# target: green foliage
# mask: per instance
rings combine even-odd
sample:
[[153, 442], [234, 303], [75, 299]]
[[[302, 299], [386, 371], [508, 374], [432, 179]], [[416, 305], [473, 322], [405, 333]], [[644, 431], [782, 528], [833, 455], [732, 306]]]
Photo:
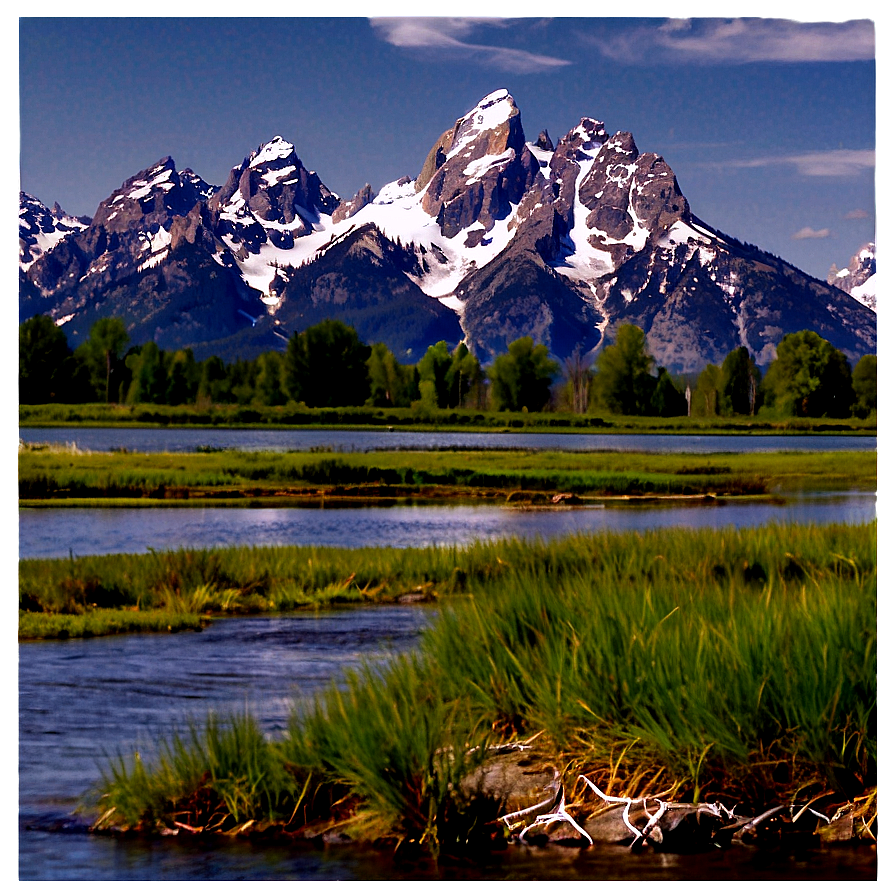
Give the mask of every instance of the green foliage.
[[719, 412], [727, 417], [736, 414], [745, 415], [755, 414], [761, 402], [760, 382], [761, 376], [759, 370], [746, 347], [742, 346], [729, 353], [723, 361], [719, 386]]
[[468, 349], [465, 343], [459, 342], [451, 356], [451, 364], [446, 374], [447, 388], [447, 407], [462, 407], [468, 398], [474, 397], [477, 391], [483, 382], [484, 372], [477, 358]]
[[367, 363], [370, 385], [370, 402], [376, 407], [409, 407], [419, 394], [417, 369], [412, 365], [401, 365], [390, 349], [383, 343], [375, 343], [371, 348], [371, 353]]
[[113, 377], [120, 374], [120, 356], [130, 340], [123, 322], [117, 318], [103, 318], [93, 323], [87, 340], [76, 350], [75, 355], [85, 366], [88, 372], [95, 397], [108, 403], [116, 392], [113, 388]]
[[124, 362], [133, 374], [127, 396], [128, 404], [145, 403], [164, 403], [167, 397], [168, 383], [162, 352], [154, 342], [148, 342], [138, 349], [129, 353]]
[[852, 383], [856, 398], [855, 407], [856, 415], [863, 418], [876, 411], [877, 407], [877, 370], [876, 355], [864, 355], [857, 363], [853, 371]]
[[812, 331], [805, 330], [784, 337], [777, 347], [777, 359], [769, 366], [763, 385], [777, 411], [790, 415], [820, 417], [848, 417], [854, 401], [854, 396], [850, 366], [844, 354]]
[[192, 349], [186, 348], [166, 353], [166, 384], [165, 403], [173, 406], [185, 404], [196, 400], [200, 373], [198, 365], [194, 358]]
[[198, 388], [198, 399], [216, 403], [232, 399], [227, 366], [220, 357], [212, 356], [203, 361], [200, 366], [200, 376]]
[[509, 344], [507, 353], [496, 357], [489, 371], [492, 392], [491, 398], [494, 409], [519, 411], [525, 408], [531, 411], [540, 411], [550, 400], [551, 384], [560, 371], [560, 364], [550, 359], [546, 346], [534, 344], [532, 337], [523, 337]]
[[286, 388], [290, 397], [311, 407], [338, 407], [363, 405], [371, 392], [367, 364], [371, 348], [361, 342], [354, 329], [337, 320], [326, 320], [300, 333], [294, 333], [288, 344], [284, 363]]
[[653, 393], [650, 402], [650, 413], [655, 416], [666, 417], [681, 416], [687, 414], [687, 401], [681, 390], [677, 387], [664, 367], [660, 367], [657, 375]]
[[691, 397], [691, 415], [695, 417], [714, 417], [719, 413], [721, 386], [721, 370], [717, 365], [708, 364], [700, 374], [697, 381]]
[[427, 406], [445, 408], [449, 406], [450, 386], [448, 375], [452, 365], [452, 359], [445, 341], [440, 341], [428, 348], [422, 359], [416, 364], [419, 376], [421, 399]]
[[39, 315], [19, 324], [19, 403], [35, 404], [66, 400], [72, 393], [72, 378], [75, 370], [72, 353], [65, 335], [49, 316]]
[[604, 407], [614, 413], [629, 415], [638, 415], [650, 412], [652, 399], [657, 383], [651, 373], [654, 361], [647, 351], [646, 340], [643, 331], [634, 325], [623, 323], [618, 328], [614, 344], [607, 346], [598, 357], [593, 382], [594, 393], [598, 407]]
[[494, 802], [469, 800], [462, 785], [468, 773], [488, 757], [488, 741], [530, 740], [529, 763], [561, 767], [568, 786], [581, 770], [609, 776], [625, 773], [617, 749], [625, 745], [626, 766], [655, 769], [658, 790], [678, 780], [705, 798], [737, 801], [745, 815], [791, 799], [809, 780], [846, 798], [876, 784], [876, 524], [862, 526], [771, 525], [755, 529], [693, 530], [574, 536], [546, 543], [513, 540], [454, 548], [365, 552], [312, 549], [265, 549], [300, 575], [314, 575], [321, 565], [344, 574], [364, 562], [427, 576], [431, 582], [463, 582], [463, 593], [444, 603], [417, 653], [362, 670], [297, 708], [284, 738], [268, 743], [250, 718], [210, 719], [204, 729], [162, 745], [157, 762], [114, 760], [101, 785], [102, 826], [172, 827], [176, 820], [207, 830], [229, 828], [245, 819], [271, 820], [283, 825], [351, 816], [368, 819], [368, 831], [440, 847], [468, 845], [499, 812]]
[[285, 404], [287, 397], [284, 386], [284, 357], [281, 352], [271, 351], [260, 355], [256, 361], [258, 371], [256, 387], [256, 396], [261, 404], [269, 406]]

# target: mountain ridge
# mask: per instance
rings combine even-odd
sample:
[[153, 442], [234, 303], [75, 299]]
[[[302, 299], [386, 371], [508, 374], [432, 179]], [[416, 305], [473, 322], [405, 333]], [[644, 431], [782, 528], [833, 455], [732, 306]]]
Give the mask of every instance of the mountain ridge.
[[416, 178], [402, 177], [374, 193], [368, 184], [347, 201], [328, 190], [316, 173], [305, 169], [293, 144], [278, 135], [249, 153], [217, 188], [167, 157], [131, 178], [101, 203], [89, 224], [29, 204], [20, 217], [20, 318], [48, 312], [77, 343], [97, 316], [122, 316], [135, 342], [151, 338], [162, 347], [214, 345], [219, 353], [248, 343], [262, 350], [283, 346], [291, 333], [331, 315], [353, 325], [365, 341], [384, 341], [401, 360], [416, 360], [434, 340], [464, 341], [485, 362], [518, 337], [529, 334], [561, 360], [573, 354], [592, 359], [624, 320], [641, 326], [657, 363], [676, 373], [697, 370], [744, 344], [762, 365], [774, 358], [774, 347], [787, 332], [813, 328], [854, 360], [877, 349], [875, 313], [836, 287], [805, 274], [783, 260], [722, 234], [693, 214], [672, 170], [659, 154], [639, 151], [631, 132], [608, 134], [599, 119], [584, 118], [555, 144], [545, 131], [528, 143], [513, 96], [503, 89], [490, 93], [436, 139]]

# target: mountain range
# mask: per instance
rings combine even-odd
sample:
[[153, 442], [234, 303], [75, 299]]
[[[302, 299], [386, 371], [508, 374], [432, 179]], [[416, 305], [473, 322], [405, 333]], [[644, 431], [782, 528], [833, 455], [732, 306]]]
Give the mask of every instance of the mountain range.
[[292, 143], [277, 135], [232, 168], [223, 186], [213, 186], [167, 157], [130, 178], [101, 203], [92, 219], [74, 218], [21, 193], [20, 232], [20, 319], [49, 313], [76, 346], [98, 317], [121, 316], [135, 344], [154, 340], [163, 350], [191, 346], [199, 359], [214, 353], [227, 360], [284, 347], [292, 333], [331, 317], [353, 325], [364, 342], [384, 342], [403, 361], [416, 361], [434, 341], [463, 341], [485, 363], [521, 336], [531, 336], [559, 359], [594, 356], [622, 321], [641, 326], [657, 363], [676, 373], [696, 371], [744, 344], [762, 366], [774, 359], [775, 346], [786, 333], [812, 328], [852, 360], [876, 351], [876, 314], [835, 282], [821, 282], [775, 256], [718, 231], [693, 214], [669, 165], [655, 153], [639, 151], [630, 132], [607, 133], [601, 121], [586, 117], [555, 144], [546, 131], [527, 142], [517, 105], [505, 89], [487, 96], [436, 140], [415, 178], [405, 176], [374, 193], [368, 184], [350, 199], [340, 198], [302, 164]]

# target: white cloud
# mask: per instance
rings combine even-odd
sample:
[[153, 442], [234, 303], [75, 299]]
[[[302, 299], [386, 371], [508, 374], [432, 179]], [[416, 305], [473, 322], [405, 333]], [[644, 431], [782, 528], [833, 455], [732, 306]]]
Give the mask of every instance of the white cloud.
[[781, 19], [759, 18], [708, 19], [670, 19], [657, 26], [635, 26], [619, 35], [585, 38], [596, 45], [603, 55], [621, 62], [635, 63], [652, 62], [688, 62], [700, 64], [738, 64], [756, 62], [832, 62], [870, 60], [875, 58], [875, 29], [871, 20], [836, 22], [804, 22]]
[[736, 160], [718, 163], [721, 167], [747, 168], [776, 167], [791, 165], [797, 168], [798, 173], [806, 176], [845, 177], [855, 176], [865, 171], [875, 169], [875, 150], [851, 150], [839, 149], [835, 150], [811, 152], [786, 156], [775, 156], [744, 160]]
[[533, 53], [520, 49], [468, 42], [464, 39], [469, 37], [478, 29], [487, 26], [502, 28], [512, 24], [512, 20], [488, 18], [431, 18], [402, 17], [398, 18], [369, 18], [370, 24], [378, 37], [394, 46], [407, 49], [422, 50], [447, 56], [464, 58], [493, 66], [502, 70], [517, 73], [528, 73], [548, 70], [572, 64], [567, 60]]
[[831, 233], [830, 229], [826, 228], [815, 230], [807, 226], [792, 234], [791, 239], [797, 240], [812, 239], [825, 239], [830, 237]]
[[866, 219], [870, 217], [869, 212], [864, 209], [856, 208], [846, 213], [844, 218], [848, 220], [853, 220]]

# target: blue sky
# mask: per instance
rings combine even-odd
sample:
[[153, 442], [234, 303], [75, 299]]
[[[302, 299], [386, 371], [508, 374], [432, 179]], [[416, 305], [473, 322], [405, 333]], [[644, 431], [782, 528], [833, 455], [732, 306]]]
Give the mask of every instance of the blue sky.
[[[515, 97], [529, 140], [546, 127], [555, 142], [585, 115], [603, 120], [608, 131], [630, 130], [640, 150], [662, 154], [675, 172], [694, 213], [722, 231], [768, 250], [823, 279], [832, 263], [843, 266], [863, 243], [874, 239], [875, 28], [866, 9], [856, 20], [832, 22], [784, 19], [430, 18], [20, 18], [19, 39], [21, 188], [50, 205], [57, 201], [68, 213], [93, 215], [98, 204], [130, 176], [167, 155], [216, 185], [253, 149], [278, 133], [295, 144], [299, 156], [334, 192], [349, 197], [368, 181], [375, 189], [403, 175], [416, 176], [432, 143], [483, 96], [503, 86]], [[782, 2], [773, 7], [779, 15], [801, 17]]]

